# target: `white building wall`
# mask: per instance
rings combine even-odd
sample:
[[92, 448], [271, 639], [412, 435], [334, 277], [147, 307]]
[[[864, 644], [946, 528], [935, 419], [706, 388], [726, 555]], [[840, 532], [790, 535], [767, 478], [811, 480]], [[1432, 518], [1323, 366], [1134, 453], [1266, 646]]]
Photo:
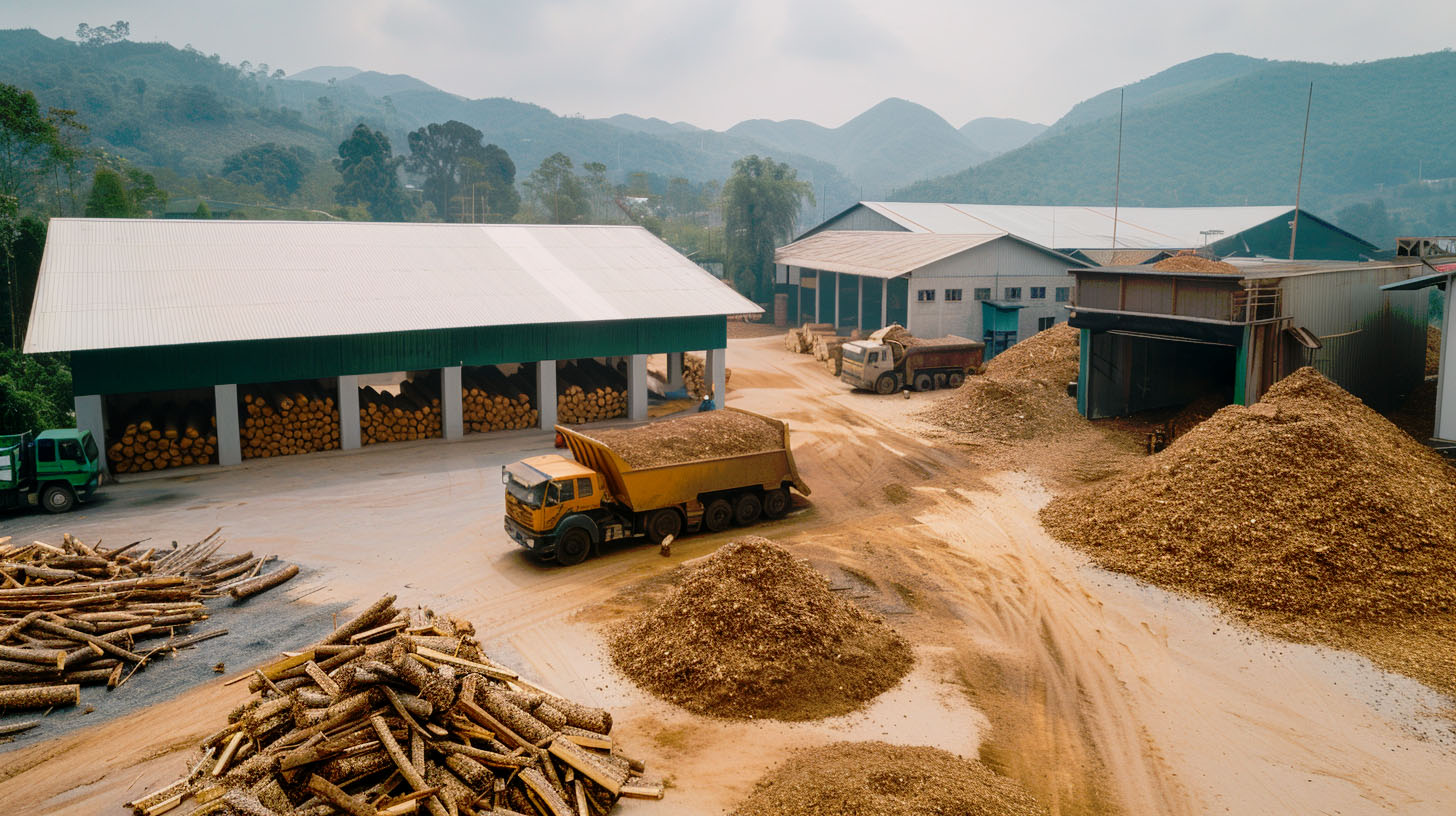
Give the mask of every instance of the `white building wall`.
[[[974, 299], [977, 288], [991, 289], [991, 300], [1006, 300], [1007, 287], [1019, 287], [1021, 297], [1014, 301], [1027, 306], [1019, 312], [1018, 338], [1024, 338], [1036, 332], [1039, 318], [1053, 318], [1059, 323], [1067, 321], [1066, 303], [1055, 300], [1056, 288], [1070, 288], [1073, 284], [1067, 262], [1010, 239], [1001, 239], [915, 271], [910, 277], [909, 296], [909, 330], [920, 336], [929, 337], [953, 334], [979, 340], [983, 333], [980, 302]], [[935, 302], [920, 302], [917, 292], [923, 289], [934, 289]], [[961, 289], [962, 301], [948, 303], [945, 298], [948, 289]], [[1045, 298], [1031, 299], [1031, 287], [1045, 287]]]
[[828, 230], [851, 230], [896, 231], [902, 232], [909, 231], [894, 221], [862, 205], [857, 206], [836, 217], [831, 218], [803, 235], [805, 236]]

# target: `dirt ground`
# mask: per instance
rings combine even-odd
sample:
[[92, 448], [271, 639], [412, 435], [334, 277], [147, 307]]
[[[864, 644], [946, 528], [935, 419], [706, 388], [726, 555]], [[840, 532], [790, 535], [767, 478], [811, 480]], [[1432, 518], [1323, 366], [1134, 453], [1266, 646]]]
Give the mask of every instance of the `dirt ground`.
[[[601, 628], [653, 599], [653, 578], [732, 539], [733, 532], [685, 537], [665, 559], [653, 547], [624, 547], [569, 569], [533, 564], [503, 535], [499, 465], [550, 448], [549, 434], [522, 432], [456, 443], [430, 441], [255, 462], [225, 471], [112, 486], [105, 500], [69, 517], [13, 516], [0, 519], [8, 536], [54, 539], [65, 529], [89, 539], [198, 538], [221, 524], [235, 549], [276, 552], [311, 571], [281, 591], [289, 613], [317, 627], [345, 605], [361, 607], [385, 592], [472, 619], [489, 653], [563, 695], [613, 710], [620, 745], [670, 782], [666, 802], [623, 801], [622, 814], [719, 814], [731, 810], [760, 776], [796, 748], [852, 739], [926, 745], [981, 759], [1016, 779], [1055, 814], [1451, 813], [1456, 810], [1456, 743], [1445, 697], [1349, 653], [1276, 641], [1251, 632], [1199, 602], [1098, 569], [1042, 532], [1035, 513], [1049, 498], [1043, 482], [1003, 458], [983, 462], [978, 450], [937, 440], [908, 416], [936, 394], [886, 397], [850, 392], [809, 357], [786, 353], [775, 334], [730, 340], [731, 404], [788, 421], [802, 475], [815, 492], [789, 518], [753, 528], [808, 559], [842, 591], [889, 620], [915, 646], [918, 666], [904, 682], [856, 713], [812, 723], [726, 721], [701, 717], [650, 697], [614, 672], [603, 648]], [[121, 802], [180, 774], [192, 743], [215, 729], [246, 691], [209, 678], [166, 702], [124, 712], [102, 699], [87, 728], [0, 745], [0, 802], [15, 813], [121, 814]], [[219, 610], [216, 622], [245, 637], [251, 615], [278, 615], [278, 607]], [[1089, 437], [1060, 452], [1049, 442], [1042, 457], [1108, 449]], [[282, 636], [258, 647], [258, 660], [293, 644]], [[1136, 455], [1130, 443], [1112, 457]]]

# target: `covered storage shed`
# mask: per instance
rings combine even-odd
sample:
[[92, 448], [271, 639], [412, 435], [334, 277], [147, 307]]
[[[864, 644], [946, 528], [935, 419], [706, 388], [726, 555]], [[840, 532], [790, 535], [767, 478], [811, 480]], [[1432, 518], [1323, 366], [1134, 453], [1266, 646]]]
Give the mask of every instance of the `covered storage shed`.
[[[145, 411], [140, 406], [173, 405], [208, 416], [217, 450], [193, 458], [233, 465], [242, 459], [241, 388], [273, 384], [272, 392], [324, 403], [321, 422], [336, 424], [323, 447], [357, 448], [361, 443], [361, 396], [373, 403], [377, 392], [360, 388], [360, 378], [393, 371], [410, 373], [384, 404], [420, 405], [446, 439], [463, 437], [462, 368], [505, 366], [480, 382], [523, 382], [538, 426], [549, 429], [556, 421], [558, 370], [593, 382], [620, 375], [630, 417], [647, 417], [647, 355], [703, 350], [715, 402], [723, 401], [727, 315], [758, 313], [758, 307], [639, 227], [139, 220], [135, 219], [56, 219], [51, 222], [24, 351], [71, 353], [78, 425], [102, 439], [123, 420], [107, 413]], [[152, 428], [160, 434], [179, 434], [179, 428]]]

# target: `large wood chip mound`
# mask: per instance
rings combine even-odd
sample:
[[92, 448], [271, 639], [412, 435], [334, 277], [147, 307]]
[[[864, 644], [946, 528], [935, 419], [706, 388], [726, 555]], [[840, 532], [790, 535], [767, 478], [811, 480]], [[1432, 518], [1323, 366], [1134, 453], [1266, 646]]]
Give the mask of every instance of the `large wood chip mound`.
[[1442, 333], [1441, 329], [1433, 326], [1427, 326], [1427, 333], [1425, 368], [1425, 376], [1436, 376], [1439, 372]]
[[1191, 253], [1181, 253], [1153, 264], [1153, 268], [1162, 271], [1207, 274], [1214, 274], [1237, 275], [1241, 274], [1240, 270], [1232, 264], [1213, 260]]
[[609, 644], [613, 660], [623, 673], [651, 692], [693, 712], [728, 718], [769, 718], [791, 721], [816, 719], [850, 712], [895, 685], [910, 670], [914, 660], [910, 645], [882, 621], [832, 592], [825, 577], [772, 541], [751, 536], [730, 543], [694, 567], [688, 568], [662, 602], [626, 621], [610, 634]]
[[843, 742], [798, 752], [762, 778], [749, 796], [733, 811], [735, 816], [922, 816], [933, 813], [948, 816], [1036, 816], [1047, 813], [1017, 782], [995, 773], [979, 761], [967, 760], [940, 749], [918, 746], [900, 746], [879, 742]]
[[1087, 550], [1103, 565], [1162, 585], [1213, 595], [1245, 613], [1271, 612], [1333, 622], [1375, 621], [1390, 615], [1450, 614], [1456, 601], [1456, 470], [1314, 369], [1305, 367], [1277, 382], [1254, 407], [1226, 406], [1132, 471], [1054, 501], [1041, 512], [1044, 523], [1056, 537]]
[[968, 378], [962, 386], [934, 403], [919, 415], [934, 423], [959, 432], [976, 434], [1003, 441], [1043, 436], [1065, 430], [1079, 420], [1074, 400], [1066, 394], [1067, 383], [1078, 378], [1080, 331], [1067, 324], [1058, 324], [1014, 345], [991, 360], [982, 375]]
[[778, 426], [751, 415], [729, 410], [719, 410], [655, 422], [635, 428], [591, 431], [590, 436], [607, 445], [633, 468], [644, 468], [688, 462], [711, 458], [764, 452], [781, 449], [783, 445], [782, 432]]

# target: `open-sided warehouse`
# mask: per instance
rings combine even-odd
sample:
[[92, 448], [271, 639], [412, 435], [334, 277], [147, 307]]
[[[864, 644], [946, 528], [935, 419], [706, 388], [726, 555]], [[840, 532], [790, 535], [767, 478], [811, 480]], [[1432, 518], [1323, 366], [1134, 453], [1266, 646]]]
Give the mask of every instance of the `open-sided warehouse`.
[[1456, 329], [1451, 328], [1456, 324], [1456, 236], [1397, 238], [1397, 258], [1420, 258], [1422, 265], [1411, 268], [1416, 277], [1385, 285], [1384, 290], [1394, 292], [1423, 292], [1431, 287], [1437, 287], [1444, 292], [1438, 364], [1435, 418], [1431, 441], [1442, 447], [1456, 446]]
[[[428, 436], [463, 437], [471, 390], [506, 399], [480, 403], [473, 429], [556, 424], [559, 409], [576, 419], [606, 418], [622, 408], [633, 418], [646, 418], [648, 354], [669, 353], [669, 372], [680, 371], [682, 352], [703, 350], [715, 402], [723, 400], [727, 315], [759, 312], [758, 308], [646, 231], [636, 227], [140, 220], [134, 219], [56, 219], [51, 222], [25, 346], [26, 353], [71, 351], [78, 425], [95, 433], [112, 460], [138, 470], [211, 461], [239, 463], [249, 442], [277, 454]], [[403, 372], [387, 384], [359, 386], [389, 372]], [[491, 423], [506, 401], [525, 406]]]
[[1410, 393], [1422, 380], [1428, 302], [1422, 292], [1381, 291], [1383, 285], [1407, 279], [1420, 263], [1402, 258], [1392, 262], [1276, 261], [1233, 260], [1233, 272], [1187, 272], [1132, 266], [1070, 270], [1076, 281], [1069, 324], [1081, 330], [1078, 408], [1088, 418], [1126, 415], [1137, 411], [1180, 405], [1209, 394], [1244, 406], [1256, 402], [1269, 386], [1297, 368], [1308, 364], [1372, 406], [1384, 407]]

